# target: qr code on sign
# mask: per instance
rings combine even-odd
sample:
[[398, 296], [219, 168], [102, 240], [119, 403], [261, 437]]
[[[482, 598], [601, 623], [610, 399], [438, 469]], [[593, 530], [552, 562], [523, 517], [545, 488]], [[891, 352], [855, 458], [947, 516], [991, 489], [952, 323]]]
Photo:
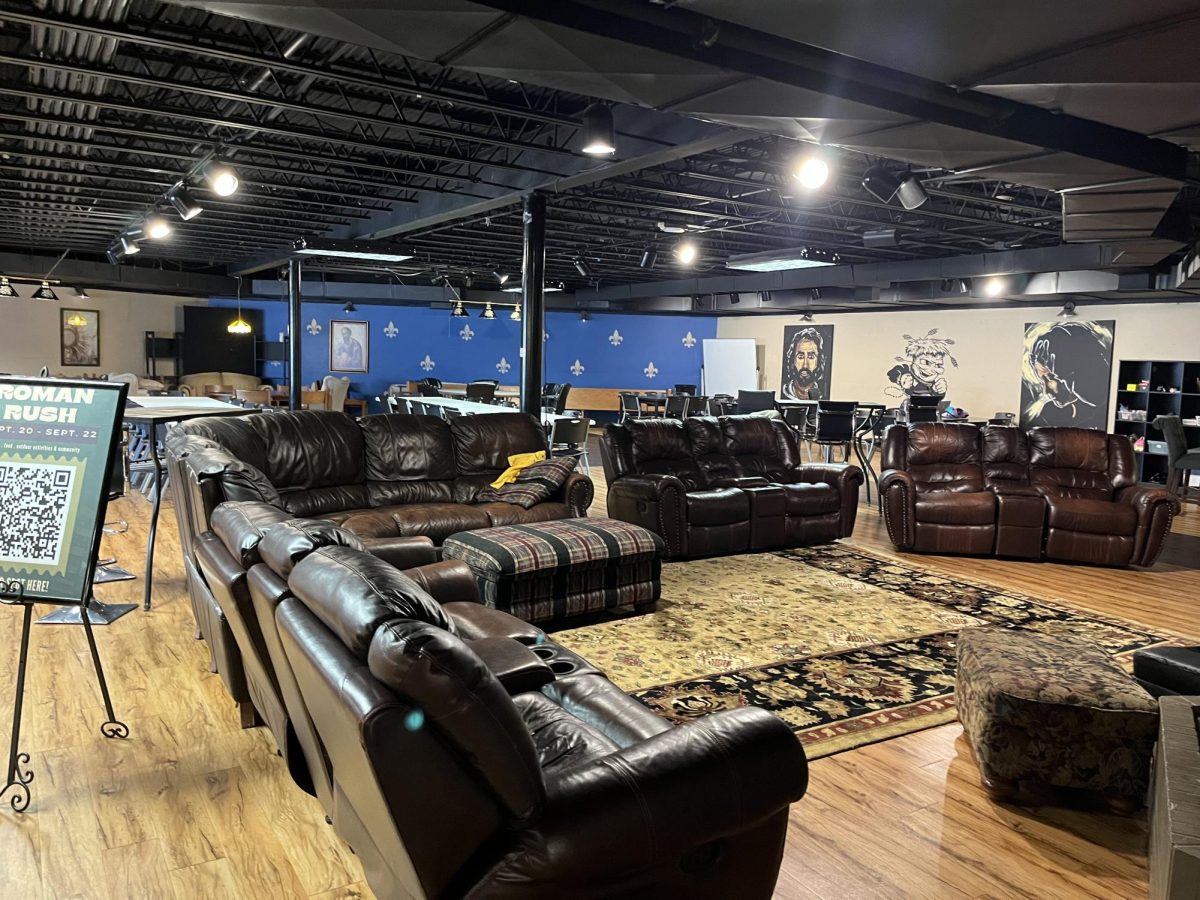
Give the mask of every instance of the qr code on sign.
[[48, 463], [0, 461], [0, 562], [53, 568], [60, 564], [71, 506], [72, 492], [77, 470], [74, 466]]

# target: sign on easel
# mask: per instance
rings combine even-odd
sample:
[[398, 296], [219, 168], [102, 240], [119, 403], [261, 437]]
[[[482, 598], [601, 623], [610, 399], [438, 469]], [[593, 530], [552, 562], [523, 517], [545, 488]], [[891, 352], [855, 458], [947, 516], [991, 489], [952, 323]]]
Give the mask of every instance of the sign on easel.
[[[107, 503], [107, 490], [128, 390], [126, 383], [40, 378], [0, 377], [0, 603], [24, 606], [24, 613], [7, 781], [0, 796], [14, 790], [10, 805], [19, 812], [28, 806], [32, 772], [28, 770], [29, 755], [19, 752], [20, 725], [33, 603], [86, 606], [90, 595]], [[127, 737], [129, 728], [115, 719], [88, 615], [81, 616], [108, 716], [100, 731], [107, 737]]]

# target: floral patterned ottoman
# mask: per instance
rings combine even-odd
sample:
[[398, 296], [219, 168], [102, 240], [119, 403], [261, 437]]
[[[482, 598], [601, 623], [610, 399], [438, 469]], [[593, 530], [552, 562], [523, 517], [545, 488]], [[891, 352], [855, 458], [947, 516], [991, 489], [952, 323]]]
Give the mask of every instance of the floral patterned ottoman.
[[1014, 629], [984, 627], [964, 629], [959, 635], [956, 701], [960, 719], [980, 767], [985, 789], [998, 802], [1023, 802], [1034, 796], [1052, 803], [1045, 788], [1079, 789], [1099, 793], [1114, 812], [1129, 813], [1142, 807], [1148, 788], [1152, 750], [1157, 737], [1158, 704], [1102, 650], [1086, 642]]

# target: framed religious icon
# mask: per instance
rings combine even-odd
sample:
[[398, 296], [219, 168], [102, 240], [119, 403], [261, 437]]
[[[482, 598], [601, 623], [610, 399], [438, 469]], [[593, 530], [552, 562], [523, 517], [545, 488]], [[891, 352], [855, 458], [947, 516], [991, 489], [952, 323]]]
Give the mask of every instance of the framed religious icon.
[[96, 366], [100, 365], [99, 312], [95, 310], [71, 309], [64, 308], [60, 311], [61, 337], [61, 364], [65, 366]]
[[331, 320], [329, 333], [330, 345], [330, 368], [331, 372], [356, 373], [367, 373], [369, 366], [369, 337], [368, 322], [349, 320]]

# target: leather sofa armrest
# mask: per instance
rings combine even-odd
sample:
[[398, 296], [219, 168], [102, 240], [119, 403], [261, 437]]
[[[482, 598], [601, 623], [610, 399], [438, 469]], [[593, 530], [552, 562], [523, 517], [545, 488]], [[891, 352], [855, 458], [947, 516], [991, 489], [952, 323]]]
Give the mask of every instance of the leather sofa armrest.
[[1171, 531], [1172, 520], [1181, 510], [1180, 500], [1163, 488], [1138, 484], [1118, 490], [1115, 496], [1116, 502], [1131, 504], [1137, 515], [1137, 524], [1135, 532], [1135, 545], [1131, 564], [1141, 566], [1152, 566], [1160, 554], [1167, 535]]
[[441, 604], [464, 604], [479, 605], [478, 589], [474, 573], [464, 562], [457, 560], [445, 560], [425, 564], [412, 568], [406, 568], [404, 573]]
[[808, 484], [829, 484], [837, 490], [841, 499], [841, 513], [838, 533], [839, 537], [849, 537], [853, 532], [858, 510], [858, 492], [865, 479], [862, 469], [855, 464], [803, 464], [793, 469], [793, 483]]
[[489, 637], [468, 641], [467, 645], [501, 683], [510, 694], [534, 691], [556, 679], [547, 662], [535, 653], [528, 645], [507, 637]]
[[901, 470], [889, 469], [882, 473], [879, 483], [879, 491], [885, 524], [891, 541], [898, 549], [911, 550], [915, 542], [915, 483], [910, 474]]
[[[784, 722], [760, 709], [746, 708], [713, 714], [684, 724], [548, 779], [546, 813], [542, 821], [523, 835], [520, 844], [542, 876], [547, 866], [554, 874], [572, 872], [582, 876], [633, 871], [661, 863], [661, 859], [746, 830], [782, 812], [805, 793], [808, 781], [807, 762], [801, 745]], [[631, 828], [635, 834], [653, 834], [654, 840], [613, 840], [612, 835]], [[595, 853], [597, 847], [607, 848], [604, 854]]]
[[527, 644], [539, 644], [546, 640], [545, 632], [535, 626], [499, 610], [474, 602], [455, 601], [443, 604], [444, 610], [454, 623], [459, 637], [465, 641], [494, 637], [505, 637]]
[[672, 475], [633, 475], [618, 479], [609, 486], [607, 497], [607, 509], [610, 517], [641, 526], [660, 535], [666, 544], [666, 556], [676, 558], [686, 556], [687, 551], [686, 488], [678, 478]]
[[557, 495], [552, 497], [554, 501], [566, 503], [573, 517], [586, 517], [589, 508], [594, 498], [594, 486], [590, 477], [578, 472], [572, 472]]
[[397, 537], [370, 537], [362, 539], [367, 551], [398, 569], [404, 570], [437, 562], [437, 552], [431, 538], [421, 536]]

